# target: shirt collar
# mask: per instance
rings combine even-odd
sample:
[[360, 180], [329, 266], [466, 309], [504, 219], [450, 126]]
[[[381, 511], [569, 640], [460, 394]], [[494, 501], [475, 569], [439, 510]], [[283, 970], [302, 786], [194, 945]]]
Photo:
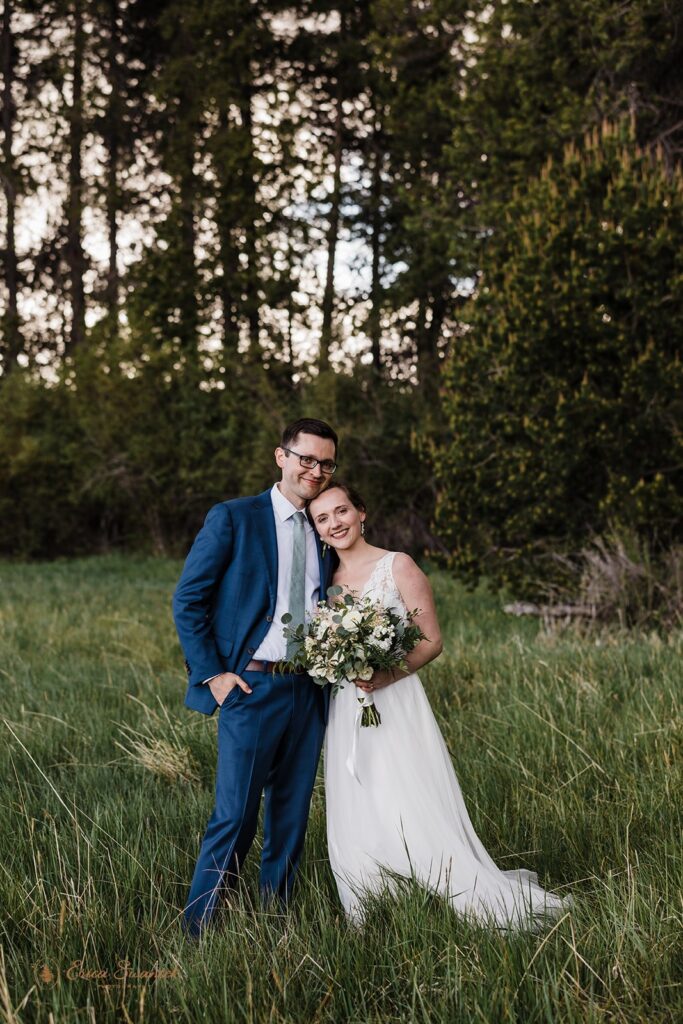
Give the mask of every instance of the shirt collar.
[[296, 512], [301, 511], [304, 513], [305, 523], [309, 523], [306, 509], [297, 509], [281, 492], [276, 483], [271, 490], [271, 497], [274, 510], [281, 522], [283, 522], [292, 517]]

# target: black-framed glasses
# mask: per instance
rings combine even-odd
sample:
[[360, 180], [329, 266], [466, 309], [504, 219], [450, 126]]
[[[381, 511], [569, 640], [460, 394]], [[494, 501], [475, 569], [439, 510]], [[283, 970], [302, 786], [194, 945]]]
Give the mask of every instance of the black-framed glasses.
[[307, 455], [303, 455], [281, 445], [283, 451], [297, 456], [302, 467], [308, 469], [313, 469], [319, 464], [322, 472], [327, 475], [333, 474], [337, 467], [337, 463], [330, 459], [318, 460], [311, 456]]

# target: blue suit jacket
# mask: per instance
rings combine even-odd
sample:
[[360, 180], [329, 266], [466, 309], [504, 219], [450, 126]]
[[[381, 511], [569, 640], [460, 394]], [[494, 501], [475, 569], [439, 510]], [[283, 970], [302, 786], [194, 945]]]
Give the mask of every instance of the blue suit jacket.
[[[213, 714], [219, 706], [205, 680], [226, 671], [242, 674], [272, 624], [276, 604], [278, 565], [277, 539], [271, 494], [269, 489], [257, 496], [240, 498], [216, 504], [210, 509], [187, 557], [172, 601], [175, 624], [185, 657], [188, 680], [185, 706], [205, 714]], [[328, 549], [323, 559], [320, 540], [316, 536], [320, 573], [320, 600], [325, 600], [333, 569], [331, 553]], [[324, 687], [325, 711], [329, 697], [328, 687]]]

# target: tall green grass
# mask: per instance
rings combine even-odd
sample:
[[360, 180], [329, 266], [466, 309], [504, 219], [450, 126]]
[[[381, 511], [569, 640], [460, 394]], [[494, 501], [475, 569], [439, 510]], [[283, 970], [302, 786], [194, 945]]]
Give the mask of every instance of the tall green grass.
[[[217, 722], [184, 708], [185, 677], [170, 614], [170, 595], [180, 567], [177, 562], [104, 556], [80, 561], [0, 566], [0, 671], [3, 699], [2, 829], [0, 835], [0, 902], [3, 913], [0, 965], [0, 1011], [5, 1021], [264, 1021], [671, 1022], [683, 1020], [680, 768], [683, 638], [604, 636], [601, 641], [538, 637], [535, 623], [506, 618], [491, 595], [469, 594], [442, 574], [432, 577], [445, 636], [445, 653], [422, 674], [479, 834], [500, 867], [531, 866], [546, 886], [574, 894], [576, 908], [545, 934], [504, 937], [463, 922], [440, 900], [416, 888], [374, 902], [362, 931], [344, 921], [326, 857], [322, 776], [316, 785], [306, 849], [293, 907], [286, 917], [260, 909], [256, 901], [258, 842], [246, 866], [243, 889], [220, 912], [220, 926], [199, 945], [184, 942], [178, 924], [203, 831], [213, 806]], [[128, 960], [130, 971], [157, 972], [157, 977], [116, 979], [117, 962]], [[69, 978], [69, 968], [79, 961], [83, 973], [101, 971], [108, 977]]]

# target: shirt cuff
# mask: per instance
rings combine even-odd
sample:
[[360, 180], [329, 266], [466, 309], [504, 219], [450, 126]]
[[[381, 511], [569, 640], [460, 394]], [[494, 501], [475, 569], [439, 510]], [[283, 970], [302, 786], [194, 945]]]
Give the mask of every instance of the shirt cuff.
[[209, 683], [212, 679], [217, 678], [217, 674], [206, 679], [201, 681], [200, 685], [205, 685]]

